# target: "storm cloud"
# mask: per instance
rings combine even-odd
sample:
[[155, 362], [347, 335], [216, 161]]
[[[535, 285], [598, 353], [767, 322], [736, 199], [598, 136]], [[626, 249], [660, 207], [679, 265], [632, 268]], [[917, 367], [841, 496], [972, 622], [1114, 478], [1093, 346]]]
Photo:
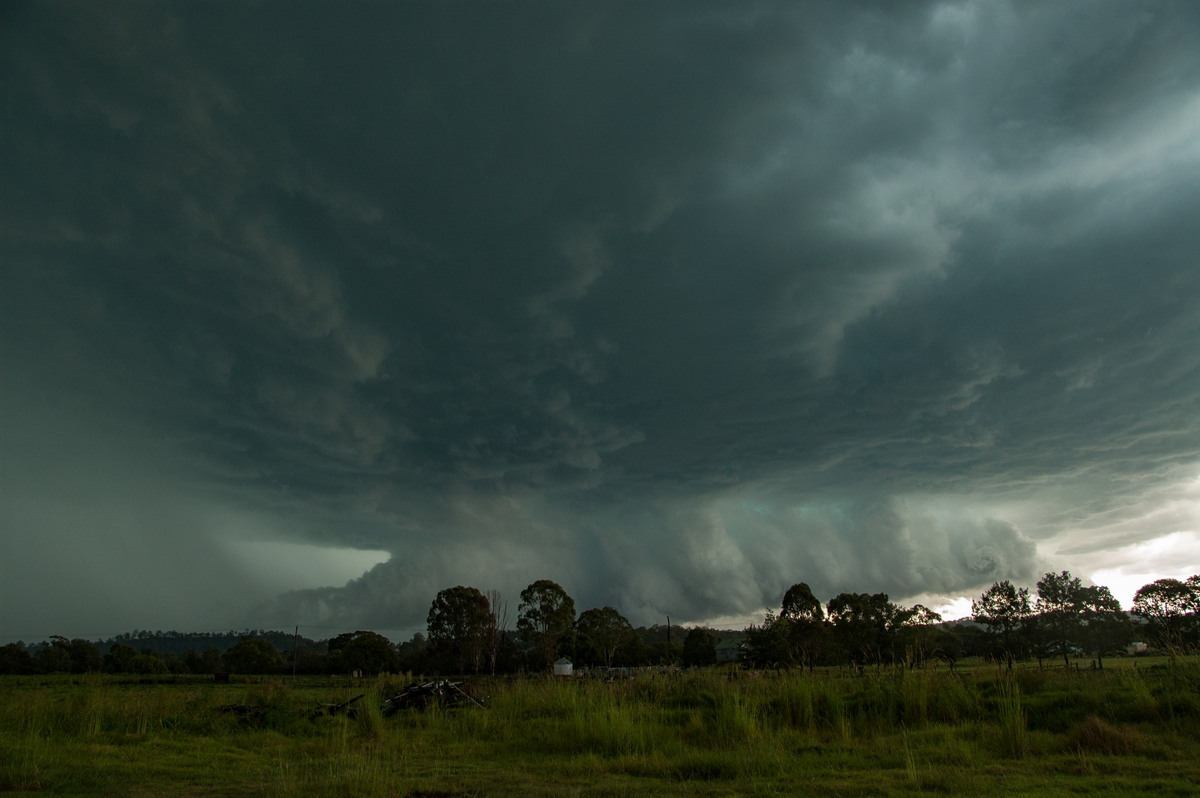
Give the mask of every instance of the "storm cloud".
[[[846, 590], [953, 599], [1007, 578], [1028, 585], [1049, 567], [1130, 580], [1196, 573], [1200, 464], [1200, 88], [1200, 11], [1192, 4], [965, 2], [910, 3], [209, 3], [9, 3], [1, 13], [4, 122], [0, 229], [2, 634], [96, 633], [150, 627], [297, 624], [418, 630], [436, 591], [460, 583], [515, 593], [539, 577], [558, 580], [582, 608], [612, 604], [638, 623], [755, 615], [802, 579], [823, 599]], [[379, 552], [380, 563], [351, 581], [320, 570], [281, 596], [271, 562], [244, 554], [257, 541]], [[1141, 572], [1129, 558], [1159, 540], [1189, 553]]]

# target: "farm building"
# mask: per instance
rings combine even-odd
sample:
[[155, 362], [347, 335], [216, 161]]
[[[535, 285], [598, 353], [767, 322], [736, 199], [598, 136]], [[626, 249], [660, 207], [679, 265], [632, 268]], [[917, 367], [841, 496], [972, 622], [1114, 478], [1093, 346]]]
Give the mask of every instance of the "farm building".
[[740, 657], [740, 650], [738, 642], [732, 639], [726, 638], [722, 638], [717, 644], [715, 648], [716, 662], [719, 664], [723, 663], [736, 662]]

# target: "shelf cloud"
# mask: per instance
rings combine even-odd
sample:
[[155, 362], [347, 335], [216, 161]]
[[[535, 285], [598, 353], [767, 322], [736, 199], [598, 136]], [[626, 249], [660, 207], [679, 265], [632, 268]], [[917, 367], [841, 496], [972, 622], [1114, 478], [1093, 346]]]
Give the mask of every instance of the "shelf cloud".
[[[802, 580], [824, 600], [843, 590], [949, 598], [974, 595], [999, 578], [1030, 585], [1044, 569], [1118, 575], [1126, 556], [1198, 530], [1200, 459], [1200, 225], [1200, 9], [1185, 1], [1137, 5], [958, 2], [473, 4], [11, 3], [1, 13], [5, 142], [0, 183], [0, 469], [0, 635], [103, 634], [139, 628], [303, 625], [419, 631], [435, 592], [462, 583], [515, 595], [536, 578], [558, 580], [583, 608], [612, 604], [638, 623], [757, 615]], [[331, 565], [283, 593], [269, 555], [295, 545], [328, 548]], [[345, 550], [382, 553], [363, 575], [345, 583]], [[1200, 553], [1167, 561], [1177, 577], [1200, 571]]]

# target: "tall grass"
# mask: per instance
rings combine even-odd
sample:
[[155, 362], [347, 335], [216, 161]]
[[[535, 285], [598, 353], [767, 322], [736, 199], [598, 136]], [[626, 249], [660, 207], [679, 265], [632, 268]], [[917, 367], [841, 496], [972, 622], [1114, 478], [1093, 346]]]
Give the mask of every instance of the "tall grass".
[[1021, 700], [1020, 686], [1016, 681], [1006, 679], [1000, 683], [1000, 694], [996, 703], [997, 723], [997, 733], [1001, 750], [1010, 757], [1023, 757], [1028, 749], [1027, 716]]
[[[481, 680], [468, 686], [489, 698], [487, 709], [434, 708], [382, 718], [378, 703], [398, 686], [393, 679], [354, 685], [292, 685], [280, 681], [241, 685], [123, 685], [102, 677], [80, 680], [0, 680], [0, 790], [78, 793], [344, 795], [692, 794], [697, 791], [792, 794], [803, 784], [834, 795], [934, 791], [987, 795], [1006, 785], [1034, 792], [1068, 772], [1078, 778], [1113, 778], [1112, 760], [1154, 782], [1160, 795], [1199, 781], [1200, 743], [1197, 666], [1189, 664], [1154, 671], [1089, 673], [887, 670], [867, 676], [703, 670], [619, 681]], [[319, 711], [364, 691], [353, 716]]]

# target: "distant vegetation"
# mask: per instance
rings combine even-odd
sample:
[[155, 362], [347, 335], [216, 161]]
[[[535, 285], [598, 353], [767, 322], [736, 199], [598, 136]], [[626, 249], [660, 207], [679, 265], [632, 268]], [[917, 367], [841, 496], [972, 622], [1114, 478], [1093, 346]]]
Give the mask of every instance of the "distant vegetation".
[[973, 622], [948, 624], [926, 606], [899, 606], [883, 593], [841, 593], [823, 605], [804, 582], [792, 586], [784, 595], [780, 609], [742, 631], [659, 625], [635, 628], [613, 607], [592, 608], [576, 615], [574, 602], [559, 584], [541, 579], [522, 591], [513, 629], [510, 607], [495, 590], [485, 594], [475, 587], [455, 586], [438, 592], [428, 613], [427, 632], [397, 645], [375, 632], [363, 630], [319, 641], [283, 632], [259, 631], [217, 633], [137, 632], [98, 642], [57, 637], [36, 645], [13, 643], [0, 647], [0, 674], [123, 673], [151, 675], [229, 672], [247, 674], [295, 673], [305, 675], [351, 673], [498, 674], [548, 671], [555, 660], [564, 656], [580, 667], [702, 666], [733, 660], [752, 668], [846, 667], [854, 671], [895, 665], [916, 668], [936, 662], [952, 668], [963, 658], [976, 657], [1012, 668], [1017, 661], [1070, 662], [1073, 657], [1086, 656], [1090, 668], [1103, 669], [1106, 657], [1125, 654], [1130, 643], [1142, 643], [1147, 654], [1188, 652], [1200, 648], [1200, 577], [1156, 580], [1137, 591], [1131, 614], [1124, 611], [1105, 586], [1087, 586], [1067, 571], [1044, 574], [1033, 592], [1006, 581], [994, 583], [973, 602]]

